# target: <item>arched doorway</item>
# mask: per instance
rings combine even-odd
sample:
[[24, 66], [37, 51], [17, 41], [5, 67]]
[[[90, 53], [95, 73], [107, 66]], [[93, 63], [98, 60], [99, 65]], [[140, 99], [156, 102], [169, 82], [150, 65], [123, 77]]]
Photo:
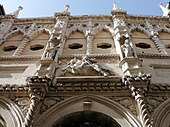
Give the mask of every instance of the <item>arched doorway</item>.
[[[92, 113], [92, 115], [97, 112], [97, 116], [99, 112], [99, 116], [107, 116], [103, 118], [111, 118], [111, 119], [116, 121], [120, 127], [142, 127], [142, 126], [136, 117], [135, 117], [125, 108], [116, 102], [113, 101], [104, 97], [99, 96], [95, 95], [87, 94], [89, 95], [83, 95], [71, 97], [55, 105], [49, 109], [44, 113], [36, 119], [35, 119], [34, 123], [34, 127], [64, 127], [57, 124], [62, 122], [59, 121], [65, 120], [63, 119], [73, 114], [74, 117], [74, 113], [78, 113], [83, 112], [83, 113], [88, 111]], [[89, 107], [89, 105], [85, 105], [88, 104], [85, 102], [89, 102], [91, 103]]]
[[102, 113], [91, 111], [82, 111], [78, 112], [72, 113], [64, 117], [59, 121], [54, 124], [53, 127], [121, 127], [116, 121], [109, 116], [106, 115]]

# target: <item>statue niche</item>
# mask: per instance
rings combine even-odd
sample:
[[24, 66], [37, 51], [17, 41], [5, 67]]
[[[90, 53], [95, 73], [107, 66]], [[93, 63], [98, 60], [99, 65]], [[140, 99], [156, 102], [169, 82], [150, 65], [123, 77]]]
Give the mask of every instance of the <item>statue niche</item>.
[[134, 57], [135, 55], [134, 56], [134, 51], [130, 43], [130, 39], [128, 38], [122, 37], [124, 38], [123, 41], [124, 39], [124, 44], [121, 45], [121, 47], [123, 54], [124, 57]]
[[62, 75], [60, 76], [103, 76], [107, 77], [108, 76], [114, 75], [116, 74], [112, 71], [108, 69], [103, 68], [102, 66], [98, 64], [96, 60], [90, 60], [87, 56], [83, 56], [81, 60], [80, 60], [76, 58], [72, 59], [67, 63], [66, 68], [65, 66], [62, 70]]

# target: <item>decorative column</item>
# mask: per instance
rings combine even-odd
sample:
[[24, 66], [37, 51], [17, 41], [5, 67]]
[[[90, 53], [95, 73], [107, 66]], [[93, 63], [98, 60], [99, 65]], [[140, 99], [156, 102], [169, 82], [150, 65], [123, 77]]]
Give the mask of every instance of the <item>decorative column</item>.
[[92, 54], [92, 52], [93, 44], [92, 44], [94, 37], [94, 35], [92, 31], [92, 23], [93, 22], [89, 21], [88, 26], [86, 30], [86, 34], [87, 44], [86, 55], [88, 55]]
[[146, 23], [146, 26], [147, 30], [148, 29], [151, 34], [151, 38], [155, 44], [159, 51], [162, 55], [167, 55], [166, 49], [164, 44], [162, 44], [161, 40], [159, 38], [159, 34], [158, 33], [148, 21], [146, 21], [145, 25]]
[[23, 51], [26, 45], [30, 40], [30, 36], [33, 31], [34, 31], [36, 24], [37, 23], [33, 23], [29, 29], [24, 33], [23, 39], [16, 51], [14, 52], [13, 56], [17, 56], [21, 55], [21, 54]]
[[117, 52], [120, 56], [121, 61], [119, 65], [122, 67], [123, 75], [137, 75], [141, 74], [141, 67], [140, 69], [141, 62], [139, 58], [137, 58], [136, 53], [134, 49], [133, 44], [132, 44], [130, 35], [126, 26], [125, 20], [126, 12], [117, 7], [117, 6], [114, 2], [113, 7], [113, 8], [111, 12], [114, 26], [114, 37], [116, 50]]
[[27, 114], [25, 118], [25, 122], [24, 123], [25, 127], [31, 127], [33, 125], [34, 119], [35, 119], [38, 112], [39, 112], [39, 108], [38, 108], [40, 104], [42, 99], [44, 98], [45, 94], [46, 93], [48, 89], [48, 85], [49, 85], [51, 80], [48, 78], [47, 77], [43, 77], [33, 76], [34, 77], [29, 77], [27, 78], [27, 82], [29, 86], [29, 94], [31, 102]]
[[155, 44], [159, 51], [162, 55], [167, 55], [167, 53], [165, 49], [166, 49], [165, 46], [165, 44], [164, 46], [158, 36], [159, 35], [155, 33], [151, 38]]
[[149, 85], [150, 85], [151, 76], [148, 74], [142, 74], [138, 76], [125, 76], [124, 79], [124, 84], [132, 91], [132, 95], [135, 99], [137, 106], [138, 113], [138, 117], [141, 122], [143, 126], [144, 127], [152, 127], [152, 121], [151, 121], [149, 116], [149, 112], [146, 105], [146, 99], [145, 97], [148, 86]]
[[58, 59], [59, 53], [61, 49], [62, 46], [63, 48], [63, 44], [65, 40], [65, 34], [69, 17], [70, 16], [70, 12], [68, 12], [69, 6], [70, 5], [66, 5], [65, 9], [61, 12], [57, 12], [53, 15], [56, 17], [56, 21], [53, 29], [49, 39], [47, 43], [47, 45], [44, 51], [43, 55], [41, 59], [38, 63], [37, 65], [38, 67], [36, 74], [38, 76], [46, 76], [50, 78], [52, 78], [54, 77], [55, 69], [57, 68], [58, 64]]

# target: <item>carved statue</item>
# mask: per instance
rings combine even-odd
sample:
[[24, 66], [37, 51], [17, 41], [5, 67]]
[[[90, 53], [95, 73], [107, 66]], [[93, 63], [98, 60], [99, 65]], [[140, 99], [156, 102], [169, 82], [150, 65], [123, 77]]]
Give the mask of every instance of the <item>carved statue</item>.
[[19, 6], [17, 10], [9, 14], [12, 15], [16, 18], [18, 17], [19, 13], [23, 8], [22, 6]]
[[122, 9], [118, 7], [115, 1], [113, 4], [113, 6], [112, 10], [115, 11], [120, 10]]
[[60, 43], [59, 45], [50, 47], [47, 49], [45, 57], [46, 58], [54, 59], [56, 54], [57, 54], [58, 51], [60, 47]]
[[70, 5], [66, 5], [65, 9], [61, 12], [65, 13], [68, 13], [69, 11]]
[[165, 8], [162, 4], [162, 3], [158, 5], [162, 10], [163, 14], [163, 16], [168, 17], [169, 17], [170, 13], [170, 2], [167, 2], [167, 4]]
[[124, 42], [124, 43], [121, 47], [125, 57], [129, 57], [134, 56], [134, 52], [132, 46], [130, 44], [129, 39], [126, 39]]

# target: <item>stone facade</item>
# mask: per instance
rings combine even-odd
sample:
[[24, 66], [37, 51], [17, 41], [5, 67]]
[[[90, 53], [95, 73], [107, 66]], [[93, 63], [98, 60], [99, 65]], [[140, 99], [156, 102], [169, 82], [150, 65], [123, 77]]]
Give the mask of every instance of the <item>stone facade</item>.
[[[69, 4], [63, 11], [55, 13], [53, 17], [35, 18], [16, 18], [23, 7], [19, 7], [17, 11], [8, 15], [1, 15], [0, 18], [0, 110], [0, 126], [5, 127], [63, 127], [67, 126], [74, 127], [78, 126], [83, 127], [97, 127], [102, 126], [113, 127], [170, 127], [170, 79], [170, 26], [168, 17], [156, 16], [130, 15], [120, 9], [114, 4], [111, 14], [105, 15], [89, 15], [71, 16], [69, 10]], [[83, 117], [86, 121], [80, 121]]]

